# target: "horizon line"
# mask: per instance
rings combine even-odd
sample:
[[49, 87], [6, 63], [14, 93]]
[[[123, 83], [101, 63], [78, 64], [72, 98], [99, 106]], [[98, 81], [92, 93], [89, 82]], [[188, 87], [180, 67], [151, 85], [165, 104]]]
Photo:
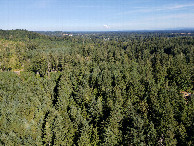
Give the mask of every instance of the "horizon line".
[[32, 30], [28, 29], [30, 30], [23, 28], [25, 29], [20, 28], [12, 29], [1, 29], [0, 27], [0, 30], [6, 30], [4, 31], [9, 30], [23, 30], [35, 32], [42, 32], [40, 31], [45, 32], [112, 32], [127, 31], [169, 31], [184, 30], [194, 30], [194, 27], [179, 27], [177, 28], [171, 28], [155, 29], [133, 29], [129, 30], [131, 29], [121, 30]]

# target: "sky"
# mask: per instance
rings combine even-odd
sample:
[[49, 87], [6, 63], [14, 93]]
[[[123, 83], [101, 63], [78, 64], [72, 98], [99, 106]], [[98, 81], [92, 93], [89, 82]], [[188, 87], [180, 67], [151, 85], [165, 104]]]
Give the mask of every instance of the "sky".
[[162, 30], [166, 29], [187, 28], [194, 28], [194, 0], [0, 0], [0, 29], [8, 30], [11, 29], [25, 29], [33, 31], [108, 31], [131, 30]]

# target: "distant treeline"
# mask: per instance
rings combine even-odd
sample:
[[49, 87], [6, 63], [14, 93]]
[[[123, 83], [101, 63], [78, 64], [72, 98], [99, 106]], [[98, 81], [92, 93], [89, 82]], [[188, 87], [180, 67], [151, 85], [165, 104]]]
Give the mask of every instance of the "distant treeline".
[[[193, 94], [194, 88], [194, 43], [193, 32], [184, 34], [169, 32], [94, 32], [81, 34], [80, 32], [72, 36], [64, 36], [56, 35], [51, 32], [47, 35], [25, 30], [9, 30], [11, 31], [0, 30], [0, 145], [7, 145], [109, 145], [194, 145], [194, 98]], [[183, 91], [190, 93], [190, 96], [185, 97], [179, 93]], [[17, 71], [21, 74], [13, 73]]]

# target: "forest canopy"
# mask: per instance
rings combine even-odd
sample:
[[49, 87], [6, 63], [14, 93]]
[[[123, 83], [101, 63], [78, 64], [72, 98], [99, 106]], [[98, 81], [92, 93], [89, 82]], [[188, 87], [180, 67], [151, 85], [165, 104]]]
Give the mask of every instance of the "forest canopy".
[[194, 98], [193, 94], [194, 88], [194, 32], [167, 31], [139, 32], [35, 32], [24, 30], [0, 30], [0, 144], [5, 145], [194, 145]]

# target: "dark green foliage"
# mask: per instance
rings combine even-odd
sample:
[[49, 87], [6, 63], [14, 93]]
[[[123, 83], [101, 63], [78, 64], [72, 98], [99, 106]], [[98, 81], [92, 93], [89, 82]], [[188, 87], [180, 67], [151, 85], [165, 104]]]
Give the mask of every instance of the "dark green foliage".
[[[167, 32], [128, 33], [130, 32], [90, 33], [75, 34], [71, 37], [62, 36], [63, 32], [41, 32], [41, 34], [24, 30], [16, 30], [6, 31], [0, 30], [0, 141], [0, 145], [114, 145], [194, 145], [194, 111], [193, 82], [194, 78], [193, 73], [194, 40], [193, 35], [172, 34]], [[180, 94], [181, 90], [191, 93], [186, 99]], [[16, 71], [22, 71], [18, 74], [15, 74]]]

